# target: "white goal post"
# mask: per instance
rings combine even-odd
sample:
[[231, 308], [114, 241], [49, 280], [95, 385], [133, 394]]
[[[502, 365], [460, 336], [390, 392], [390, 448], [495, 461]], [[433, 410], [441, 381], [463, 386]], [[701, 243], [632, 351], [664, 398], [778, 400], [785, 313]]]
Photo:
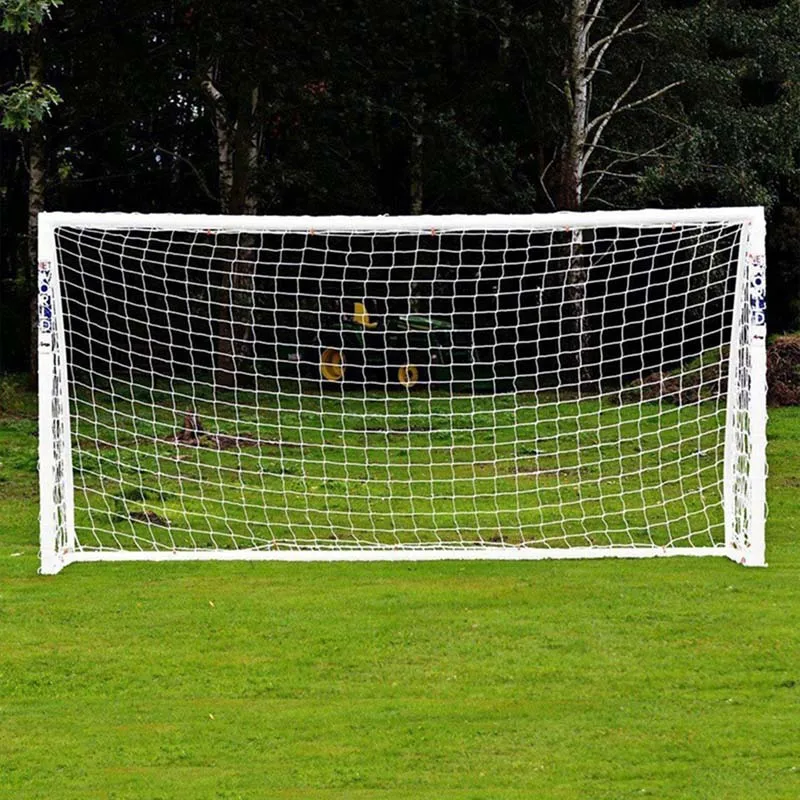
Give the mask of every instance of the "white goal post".
[[51, 574], [80, 561], [240, 559], [254, 560], [525, 559], [723, 555], [747, 566], [765, 564], [766, 405], [764, 216], [761, 207], [520, 215], [380, 217], [274, 217], [101, 213], [44, 213], [39, 216], [39, 392], [41, 573]]

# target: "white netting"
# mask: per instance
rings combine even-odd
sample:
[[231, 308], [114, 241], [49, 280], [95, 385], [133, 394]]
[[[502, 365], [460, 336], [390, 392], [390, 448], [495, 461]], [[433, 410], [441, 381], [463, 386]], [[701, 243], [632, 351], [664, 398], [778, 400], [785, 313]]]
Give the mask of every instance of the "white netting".
[[[665, 550], [726, 547], [725, 510], [736, 515], [740, 539], [746, 536], [748, 493], [748, 293], [741, 252], [746, 224], [728, 221], [640, 226], [624, 224], [573, 230], [447, 228], [414, 230], [315, 230], [137, 229], [134, 220], [127, 229], [63, 224], [55, 229], [63, 352], [68, 382], [74, 500], [73, 552], [336, 552], [470, 551], [526, 554], [579, 548]], [[732, 486], [725, 490], [726, 430]]]

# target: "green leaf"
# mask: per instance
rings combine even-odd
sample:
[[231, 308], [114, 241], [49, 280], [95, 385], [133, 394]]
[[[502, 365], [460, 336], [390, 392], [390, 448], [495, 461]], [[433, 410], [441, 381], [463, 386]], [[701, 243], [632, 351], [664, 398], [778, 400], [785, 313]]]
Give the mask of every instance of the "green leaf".
[[61, 103], [61, 98], [57, 91], [51, 86], [34, 81], [28, 81], [11, 88], [8, 92], [0, 97], [0, 110], [2, 110], [2, 119], [0, 125], [8, 130], [14, 131], [29, 130], [32, 124], [40, 121], [50, 113], [52, 106]]
[[30, 33], [34, 25], [41, 23], [50, 16], [52, 9], [62, 5], [63, 0], [0, 0], [0, 28], [9, 33]]

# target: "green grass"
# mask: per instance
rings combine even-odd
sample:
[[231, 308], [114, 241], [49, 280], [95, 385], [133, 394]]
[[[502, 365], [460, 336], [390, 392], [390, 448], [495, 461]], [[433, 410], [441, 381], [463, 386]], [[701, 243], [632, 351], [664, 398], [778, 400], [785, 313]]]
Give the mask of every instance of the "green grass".
[[[658, 401], [621, 403], [610, 398], [577, 400], [555, 395], [452, 396], [447, 394], [362, 392], [298, 393], [295, 383], [279, 394], [274, 389], [202, 398], [187, 384], [132, 390], [130, 383], [119, 380], [78, 398], [76, 470], [78, 540], [85, 547], [194, 548], [292, 548], [300, 541], [347, 547], [488, 542], [510, 546], [641, 545], [711, 545], [722, 541], [721, 454], [724, 441], [724, 410], [711, 401], [680, 406]], [[209, 435], [190, 445], [174, 442], [186, 411], [195, 412]], [[218, 435], [226, 436], [227, 446], [215, 447]]]
[[770, 414], [768, 569], [745, 569], [723, 559], [679, 559], [621, 562], [294, 564], [249, 563], [74, 565], [52, 578], [38, 576], [34, 400], [6, 382], [0, 388], [0, 739], [0, 798], [623, 798], [795, 798], [800, 796], [800, 758], [797, 747], [800, 712], [800, 477], [800, 409], [777, 409]]

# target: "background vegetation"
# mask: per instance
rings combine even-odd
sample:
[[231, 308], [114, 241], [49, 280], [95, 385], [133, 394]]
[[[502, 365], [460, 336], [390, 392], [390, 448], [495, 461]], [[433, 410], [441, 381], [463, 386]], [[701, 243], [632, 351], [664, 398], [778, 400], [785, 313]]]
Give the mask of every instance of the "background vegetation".
[[0, 69], [4, 131], [0, 167], [0, 311], [0, 371], [25, 369], [29, 359], [28, 310], [35, 257], [35, 215], [39, 210], [224, 211], [275, 213], [531, 212], [567, 208], [765, 204], [769, 211], [769, 320], [773, 333], [798, 327], [800, 243], [800, 128], [800, 28], [796, 0], [569, 0], [536, 4], [504, 0], [361, 1], [292, 5], [269, 0], [71, 1], [3, 0]]

